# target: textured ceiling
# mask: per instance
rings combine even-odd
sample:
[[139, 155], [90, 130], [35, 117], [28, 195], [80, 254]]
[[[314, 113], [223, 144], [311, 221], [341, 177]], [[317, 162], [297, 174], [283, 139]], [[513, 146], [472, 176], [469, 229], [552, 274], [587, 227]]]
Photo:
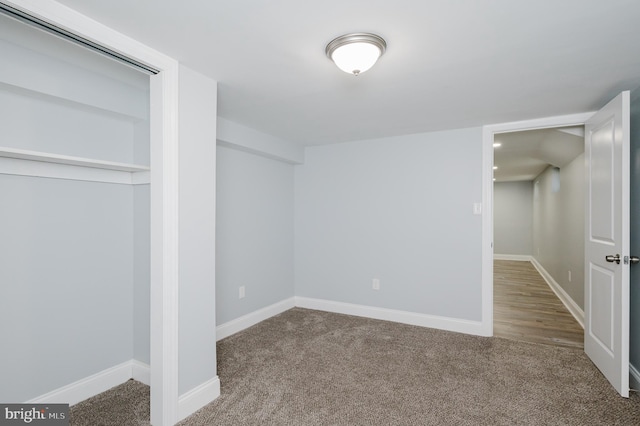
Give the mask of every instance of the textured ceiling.
[[[347, 1], [251, 0], [227, 1], [199, 0], [62, 0], [58, 1], [181, 61], [187, 66], [219, 81], [219, 112], [220, 116], [292, 142], [312, 145], [505, 122], [596, 110], [623, 90], [640, 86], [640, 0], [548, 0], [526, 1], [500, 0], [454, 0], [424, 1], [352, 0]], [[325, 45], [336, 36], [355, 31], [374, 32], [385, 38], [389, 49], [374, 68], [356, 78], [340, 71], [324, 56]]]

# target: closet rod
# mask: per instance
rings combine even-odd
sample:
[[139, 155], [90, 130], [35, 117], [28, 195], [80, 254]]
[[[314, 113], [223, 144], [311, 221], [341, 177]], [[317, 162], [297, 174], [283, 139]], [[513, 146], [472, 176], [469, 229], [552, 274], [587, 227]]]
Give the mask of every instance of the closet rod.
[[62, 28], [56, 26], [46, 21], [28, 14], [20, 10], [6, 4], [0, 3], [0, 13], [47, 32], [92, 50], [123, 63], [133, 68], [151, 75], [158, 74], [159, 70], [132, 59], [115, 51], [98, 44]]

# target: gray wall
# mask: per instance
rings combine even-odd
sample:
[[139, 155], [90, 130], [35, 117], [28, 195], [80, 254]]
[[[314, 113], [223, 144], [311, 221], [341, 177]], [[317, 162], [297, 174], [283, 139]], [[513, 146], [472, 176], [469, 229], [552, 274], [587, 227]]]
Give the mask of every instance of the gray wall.
[[[481, 321], [481, 216], [473, 214], [473, 203], [481, 201], [482, 128], [472, 128], [313, 147], [307, 147], [305, 163], [295, 169], [295, 295], [477, 321]], [[372, 278], [380, 278], [380, 291], [372, 290]]]
[[[222, 324], [272, 304], [294, 296], [293, 271], [293, 211], [294, 165], [223, 146], [217, 145], [217, 241], [216, 245], [217, 255], [216, 286], [217, 302], [217, 325]], [[240, 286], [245, 286], [246, 297], [240, 300], [238, 296]]]
[[0, 257], [0, 334], [3, 340], [0, 358], [0, 401], [23, 402], [128, 360], [132, 359], [133, 273], [133, 190], [131, 186], [4, 175], [0, 175]]
[[134, 233], [133, 244], [134, 267], [133, 272], [134, 285], [133, 290], [133, 359], [150, 365], [150, 220], [150, 196], [149, 185], [135, 185], [133, 189], [133, 229]]
[[[640, 89], [637, 89], [632, 92], [631, 101], [631, 152], [630, 171], [631, 175], [630, 222], [631, 232], [630, 251], [632, 255], [640, 256], [640, 204]], [[640, 371], [640, 266], [636, 265], [630, 268], [630, 363], [634, 366], [636, 370]], [[635, 386], [640, 386], [640, 383], [635, 383]]]
[[[535, 258], [554, 279], [567, 293], [580, 308], [584, 309], [584, 184], [585, 180], [584, 167], [584, 154], [582, 154], [560, 170], [549, 167], [534, 180], [533, 214], [533, 254]], [[571, 271], [571, 281], [569, 281], [569, 271]]]
[[[149, 96], [147, 76], [145, 86], [133, 85], [129, 74], [137, 74], [132, 70], [111, 77], [107, 75], [113, 66], [95, 73], [96, 66], [84, 68], [43, 53], [37, 52], [0, 39], [0, 55], [3, 59], [3, 65], [0, 69], [0, 111], [2, 134], [1, 146], [120, 162], [134, 163], [134, 151], [148, 151], [148, 122]], [[87, 54], [94, 58], [95, 54], [74, 45], [79, 60]], [[136, 152], [136, 161], [143, 160], [138, 164], [149, 164]], [[0, 35], [4, 36], [6, 28], [0, 28]], [[63, 45], [69, 43], [59, 40]]]
[[179, 391], [181, 395], [216, 376], [215, 297], [215, 210], [217, 83], [212, 80], [181, 65], [179, 71], [180, 98], [179, 103], [179, 310]]
[[529, 256], [533, 254], [533, 183], [529, 181], [519, 182], [494, 182], [494, 254], [521, 255]]

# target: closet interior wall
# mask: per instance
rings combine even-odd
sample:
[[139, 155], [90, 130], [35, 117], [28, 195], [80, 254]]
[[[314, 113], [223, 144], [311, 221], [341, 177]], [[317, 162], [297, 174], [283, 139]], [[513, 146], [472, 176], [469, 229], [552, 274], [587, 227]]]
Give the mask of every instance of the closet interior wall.
[[0, 401], [11, 402], [29, 401], [100, 372], [134, 360], [148, 368], [150, 354], [149, 343], [150, 236], [149, 219], [149, 76], [78, 46], [0, 15], [0, 207], [0, 334], [3, 340], [0, 356]]

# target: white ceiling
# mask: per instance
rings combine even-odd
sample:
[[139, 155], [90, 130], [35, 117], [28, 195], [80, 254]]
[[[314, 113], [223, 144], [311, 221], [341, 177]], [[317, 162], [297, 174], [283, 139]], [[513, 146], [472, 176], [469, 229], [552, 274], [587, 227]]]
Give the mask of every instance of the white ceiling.
[[[292, 142], [311, 145], [447, 129], [460, 128], [596, 110], [622, 90], [640, 87], [640, 0], [543, 0], [529, 1], [497, 0], [339, 0], [310, 1], [290, 0], [133, 0], [58, 0], [68, 6], [169, 55], [219, 82], [219, 116]], [[373, 69], [357, 77], [339, 71], [324, 54], [326, 44], [340, 34], [363, 31], [377, 33], [386, 39], [389, 49]]]
[[494, 165], [498, 167], [494, 171], [495, 182], [522, 181], [531, 181], [549, 166], [563, 168], [584, 152], [584, 128], [580, 127], [535, 130], [498, 134], [494, 136], [494, 142], [501, 145], [494, 148]]

